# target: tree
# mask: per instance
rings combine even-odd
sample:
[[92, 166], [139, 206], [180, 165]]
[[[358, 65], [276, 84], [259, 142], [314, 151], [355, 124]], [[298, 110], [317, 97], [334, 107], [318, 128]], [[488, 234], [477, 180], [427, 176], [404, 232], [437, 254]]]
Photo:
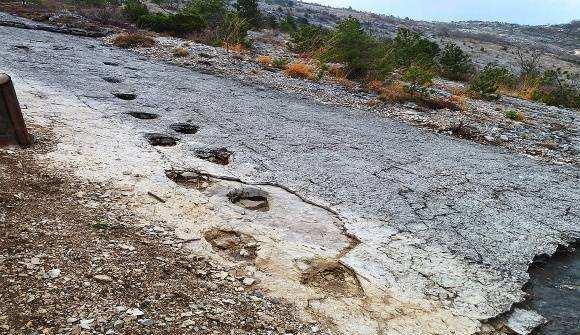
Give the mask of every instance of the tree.
[[447, 43], [442, 53], [440, 59], [442, 74], [445, 78], [452, 80], [467, 80], [469, 76], [473, 71], [474, 67], [470, 56], [462, 50], [459, 46], [454, 43]]
[[364, 77], [368, 72], [372, 61], [376, 58], [377, 44], [377, 40], [365, 32], [360, 22], [355, 18], [350, 17], [339, 24], [329, 39], [325, 51], [321, 58], [326, 61], [339, 62], [345, 64], [350, 78]]
[[260, 11], [258, 7], [258, 0], [238, 0], [235, 7], [237, 11], [239, 16], [247, 21], [251, 26], [256, 28], [261, 26], [261, 15]]

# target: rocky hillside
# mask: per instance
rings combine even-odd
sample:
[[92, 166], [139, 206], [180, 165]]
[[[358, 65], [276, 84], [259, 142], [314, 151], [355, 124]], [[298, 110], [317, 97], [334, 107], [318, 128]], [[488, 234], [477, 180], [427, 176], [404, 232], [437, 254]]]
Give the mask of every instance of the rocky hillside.
[[438, 38], [468, 39], [486, 43], [491, 43], [509, 46], [522, 46], [531, 47], [548, 53], [552, 53], [565, 60], [575, 62], [580, 61], [580, 56], [574, 54], [580, 45], [580, 25], [578, 21], [560, 25], [528, 26], [506, 23], [473, 21], [448, 23], [419, 21], [399, 18], [391, 15], [384, 15], [341, 8], [336, 8], [290, 0], [265, 0], [262, 7], [265, 12], [274, 14], [279, 17], [288, 14], [303, 18], [314, 24], [331, 27], [341, 20], [350, 16], [355, 17], [365, 23], [368, 29], [378, 34], [392, 36], [399, 27], [407, 27], [422, 31], [431, 37]]

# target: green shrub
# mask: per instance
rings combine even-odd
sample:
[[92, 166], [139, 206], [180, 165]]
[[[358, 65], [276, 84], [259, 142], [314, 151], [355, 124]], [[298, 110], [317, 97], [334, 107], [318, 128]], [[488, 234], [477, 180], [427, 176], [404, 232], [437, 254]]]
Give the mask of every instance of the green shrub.
[[532, 97], [534, 100], [539, 101], [552, 106], [560, 106], [570, 108], [580, 108], [580, 90], [570, 83], [573, 79], [573, 75], [568, 72], [558, 69], [554, 70], [549, 70], [545, 71], [540, 81], [539, 88], [534, 93]]
[[460, 80], [464, 81], [468, 79], [473, 70], [473, 65], [470, 56], [466, 53], [457, 45], [453, 43], [447, 43], [442, 52], [439, 61], [443, 77], [452, 80]]
[[228, 4], [226, 0], [194, 0], [186, 7], [185, 11], [198, 13], [208, 24], [214, 25], [220, 22], [223, 18], [227, 11], [227, 6]]
[[261, 26], [261, 15], [260, 11], [258, 7], [258, 0], [237, 0], [235, 7], [239, 16], [245, 20], [251, 27], [256, 27], [256, 28]]
[[522, 121], [524, 120], [524, 116], [523, 113], [516, 110], [510, 109], [511, 110], [506, 110], [505, 113], [506, 118], [516, 121]]
[[306, 52], [310, 53], [319, 49], [325, 44], [328, 37], [328, 32], [322, 28], [317, 26], [306, 24], [308, 25], [302, 25], [297, 31], [293, 32], [290, 36], [290, 42], [289, 47], [292, 51], [299, 52]]
[[417, 65], [413, 65], [406, 69], [403, 75], [403, 79], [411, 83], [411, 88], [415, 91], [421, 91], [427, 85], [431, 84], [434, 77], [434, 73], [431, 69], [427, 68]]
[[139, 1], [137, 0], [127, 0], [125, 3], [123, 8], [123, 12], [130, 20], [135, 22], [141, 17], [149, 14], [149, 12], [146, 6]]
[[248, 45], [247, 35], [250, 25], [247, 20], [236, 13], [232, 12], [228, 12], [224, 17], [224, 18], [218, 29], [218, 43], [222, 45], [228, 46], [232, 46], [240, 44], [244, 45]]
[[289, 62], [287, 58], [275, 58], [272, 63], [272, 66], [279, 69], [284, 70], [288, 66]]
[[179, 36], [184, 36], [190, 33], [201, 30], [207, 27], [207, 23], [200, 14], [192, 10], [186, 10], [175, 14], [151, 13], [141, 16], [137, 21], [138, 25], [143, 28], [147, 28], [157, 32], [169, 32]]
[[287, 15], [285, 19], [280, 23], [280, 28], [283, 32], [290, 33], [295, 32], [298, 28], [298, 26], [295, 17], [290, 15]]
[[481, 98], [488, 100], [496, 100], [500, 98], [499, 90], [500, 86], [513, 87], [515, 83], [515, 77], [507, 68], [498, 66], [494, 64], [488, 64], [482, 71], [477, 74], [470, 84], [469, 88], [470, 92]]

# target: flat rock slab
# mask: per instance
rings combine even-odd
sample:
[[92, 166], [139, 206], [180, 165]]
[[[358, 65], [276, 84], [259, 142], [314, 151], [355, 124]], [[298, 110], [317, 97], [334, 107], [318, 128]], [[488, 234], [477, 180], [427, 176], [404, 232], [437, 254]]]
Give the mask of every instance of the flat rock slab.
[[[360, 241], [339, 254], [340, 262], [354, 271], [367, 285], [378, 287], [397, 299], [417, 302], [417, 308], [445, 310], [449, 317], [472, 321], [473, 327], [442, 323], [441, 333], [472, 334], [479, 321], [502, 314], [523, 297], [521, 288], [528, 279], [527, 269], [535, 255], [554, 252], [558, 244], [565, 244], [579, 237], [580, 179], [578, 166], [550, 165], [494, 147], [434, 134], [368, 112], [318, 104], [298, 97], [141, 58], [131, 52], [105, 46], [98, 40], [34, 30], [0, 27], [0, 54], [2, 70], [35, 85], [76, 97], [91, 111], [87, 115], [68, 115], [64, 123], [93, 122], [109, 136], [139, 136], [162, 132], [179, 139], [178, 144], [161, 152], [158, 161], [182, 168], [200, 168], [248, 183], [277, 187], [339, 218], [345, 234]], [[225, 147], [234, 154], [228, 165], [218, 165], [196, 157], [195, 152]], [[199, 131], [193, 135], [177, 134], [170, 125], [183, 122], [198, 125]], [[131, 111], [157, 114], [158, 118], [144, 122], [126, 116]], [[135, 100], [121, 100], [112, 92], [135, 92]], [[52, 115], [50, 107], [39, 111], [58, 124], [59, 115]], [[105, 155], [117, 155], [128, 163], [130, 158], [113, 151]], [[13, 50], [12, 45], [28, 45], [28, 50]], [[389, 334], [410, 333], [402, 326]], [[122, 84], [103, 80], [110, 77], [121, 78]], [[320, 306], [320, 312], [332, 313], [328, 306]], [[139, 139], [139, 147], [147, 147], [146, 139]], [[70, 49], [56, 48], [52, 45], [68, 45]], [[333, 229], [331, 234], [339, 234], [341, 229]]]

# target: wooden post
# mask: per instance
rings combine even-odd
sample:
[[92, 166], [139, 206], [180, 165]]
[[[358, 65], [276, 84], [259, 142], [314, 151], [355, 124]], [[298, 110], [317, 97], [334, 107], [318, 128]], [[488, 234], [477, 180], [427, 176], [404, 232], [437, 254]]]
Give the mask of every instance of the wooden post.
[[31, 145], [31, 138], [26, 128], [17, 97], [10, 77], [6, 74], [0, 73], [0, 145], [13, 144], [18, 144], [25, 147]]

